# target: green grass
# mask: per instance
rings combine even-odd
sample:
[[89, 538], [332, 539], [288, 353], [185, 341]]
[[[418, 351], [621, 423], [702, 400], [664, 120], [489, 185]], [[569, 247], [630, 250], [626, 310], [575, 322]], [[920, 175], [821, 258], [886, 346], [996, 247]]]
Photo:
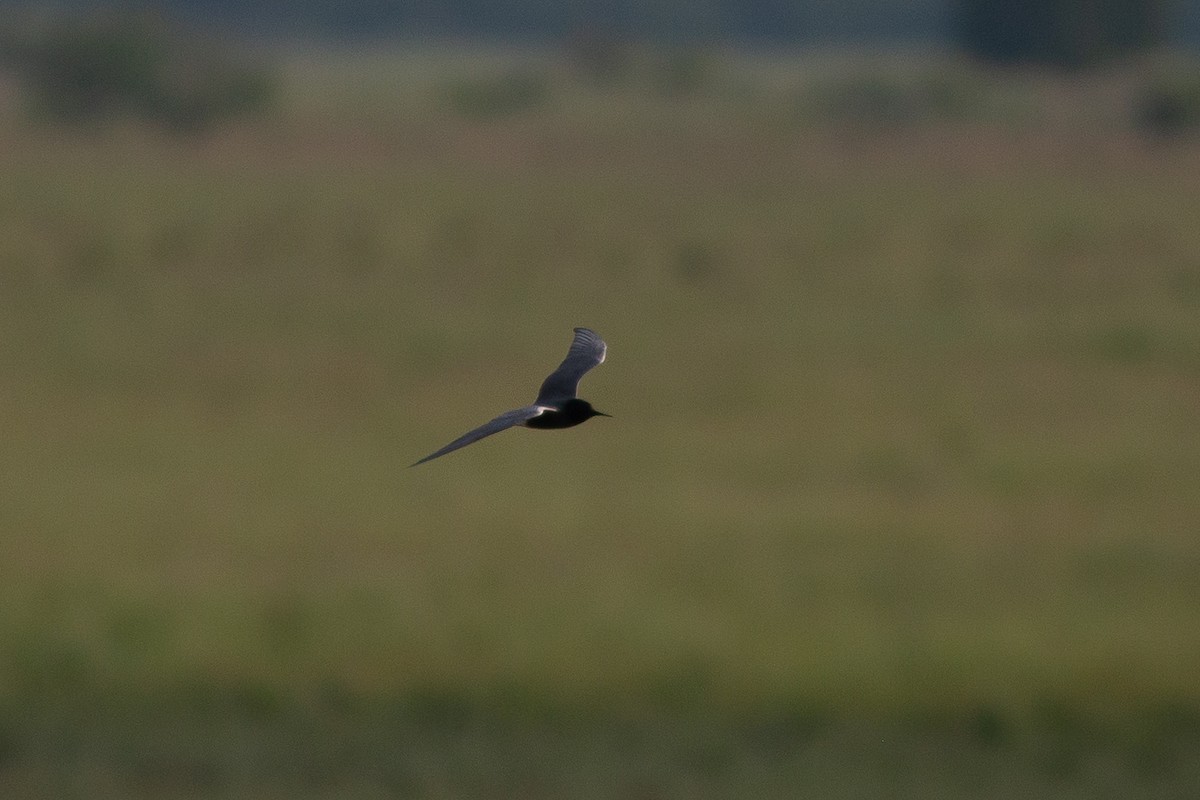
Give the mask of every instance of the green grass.
[[[1200, 323], [1200, 167], [1190, 147], [1143, 148], [1120, 131], [1060, 119], [1052, 126], [934, 120], [887, 133], [778, 116], [766, 97], [700, 94], [668, 102], [631, 88], [584, 89], [552, 74], [553, 102], [488, 119], [455, 115], [441, 92], [460, 76], [445, 66], [394, 80], [377, 54], [368, 79], [345, 63], [303, 64], [282, 114], [187, 143], [120, 126], [88, 138], [6, 121], [0, 143], [0, 790], [5, 796], [418, 797], [1192, 797], [1200, 786], [1200, 491]], [[585, 396], [614, 416], [564, 434], [511, 432], [412, 471], [406, 465], [498, 411], [526, 401], [582, 323], [608, 339], [611, 359], [584, 382]]]

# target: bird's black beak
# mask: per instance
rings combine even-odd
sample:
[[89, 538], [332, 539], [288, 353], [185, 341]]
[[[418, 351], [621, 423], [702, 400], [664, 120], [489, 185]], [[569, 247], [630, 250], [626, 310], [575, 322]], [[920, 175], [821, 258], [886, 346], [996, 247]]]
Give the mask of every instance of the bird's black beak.
[[612, 415], [607, 414], [603, 412], [595, 411], [594, 409], [594, 414], [598, 416], [602, 416], [611, 418]]

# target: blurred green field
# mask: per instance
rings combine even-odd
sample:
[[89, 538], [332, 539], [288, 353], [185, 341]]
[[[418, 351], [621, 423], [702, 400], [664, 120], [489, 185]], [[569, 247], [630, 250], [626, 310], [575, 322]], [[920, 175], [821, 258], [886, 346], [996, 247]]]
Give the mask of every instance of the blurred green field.
[[[48, 129], [9, 113], [0, 124], [0, 785], [4, 797], [859, 797], [1196, 797], [1200, 780], [1200, 149], [1193, 140], [1150, 147], [1094, 110], [1095, 90], [1069, 83], [1036, 89], [1052, 120], [936, 119], [881, 126], [808, 119], [744, 75], [721, 90], [666, 97], [639, 89], [551, 84], [529, 107], [479, 117], [454, 106], [455, 65], [393, 56], [340, 60], [329, 56], [291, 63], [289, 96], [277, 114], [183, 142], [121, 124], [93, 134]], [[525, 403], [566, 349], [572, 325], [594, 326], [609, 342], [609, 360], [584, 381], [584, 396], [613, 416], [564, 433], [510, 432], [412, 471], [407, 465], [500, 410]]]

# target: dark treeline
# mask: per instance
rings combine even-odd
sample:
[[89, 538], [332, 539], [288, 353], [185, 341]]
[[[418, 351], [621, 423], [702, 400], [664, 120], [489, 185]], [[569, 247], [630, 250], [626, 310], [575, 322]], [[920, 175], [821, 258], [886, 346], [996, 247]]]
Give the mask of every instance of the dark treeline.
[[27, 0], [0, 0], [0, 12], [22, 8], [93, 9], [106, 6], [156, 8], [175, 18], [247, 35], [341, 39], [446, 37], [525, 42], [555, 42], [571, 36], [586, 35], [684, 44], [711, 43], [788, 46], [929, 43], [961, 47], [986, 59], [1060, 63], [1085, 62], [1164, 42], [1200, 46], [1200, 0], [567, 0], [344, 0], [335, 3], [319, 0], [60, 0], [50, 4]]
[[1080, 67], [1112, 61], [1128, 54], [1149, 50], [1169, 40], [1174, 10], [1166, 0], [959, 0], [956, 4], [956, 39], [966, 51], [988, 61], [1045, 63], [1066, 67]]

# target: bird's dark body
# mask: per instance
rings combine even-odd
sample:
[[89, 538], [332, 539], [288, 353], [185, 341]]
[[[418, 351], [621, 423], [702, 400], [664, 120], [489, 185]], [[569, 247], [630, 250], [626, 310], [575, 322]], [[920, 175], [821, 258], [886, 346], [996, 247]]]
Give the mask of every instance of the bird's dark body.
[[570, 398], [561, 404], [560, 408], [545, 411], [539, 415], [530, 419], [525, 423], [526, 427], [538, 429], [558, 429], [572, 427], [580, 424], [594, 416], [601, 414], [594, 410], [588, 401], [576, 398]]
[[575, 328], [572, 342], [565, 359], [543, 382], [534, 403], [502, 413], [490, 421], [474, 429], [417, 462], [413, 466], [429, 461], [499, 432], [516, 426], [537, 429], [560, 429], [574, 427], [595, 416], [609, 416], [594, 409], [589, 402], [577, 397], [579, 383], [584, 374], [604, 361], [607, 349], [606, 344], [595, 332], [585, 328]]

